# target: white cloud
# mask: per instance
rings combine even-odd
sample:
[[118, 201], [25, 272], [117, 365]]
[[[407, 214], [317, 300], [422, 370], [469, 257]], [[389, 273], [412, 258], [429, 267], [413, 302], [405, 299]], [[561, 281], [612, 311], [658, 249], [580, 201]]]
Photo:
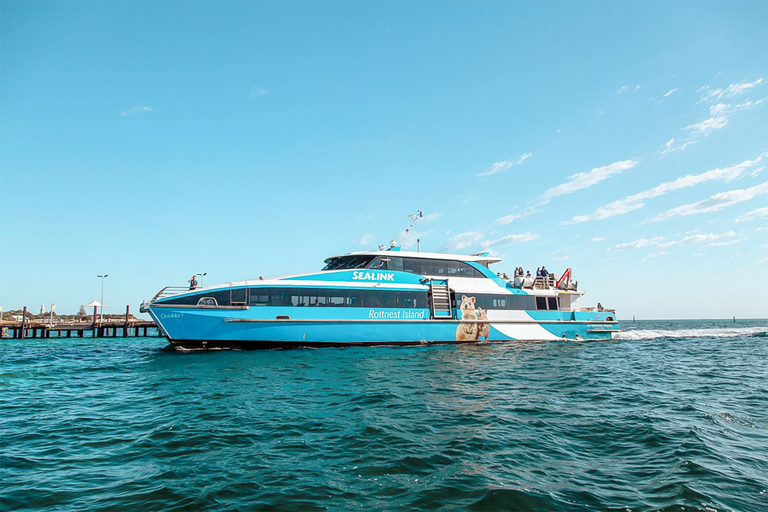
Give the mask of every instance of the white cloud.
[[475, 174], [476, 177], [483, 177], [488, 176], [502, 172], [512, 167], [513, 166], [522, 164], [524, 161], [533, 156], [533, 153], [528, 152], [520, 156], [517, 160], [513, 160], [505, 161], [494, 163], [488, 171]]
[[672, 94], [678, 90], [678, 88], [673, 88], [663, 95], [664, 98], [666, 98], [670, 96]]
[[149, 106], [135, 106], [130, 109], [121, 112], [120, 114], [123, 116], [128, 116], [137, 114], [141, 114], [153, 111], [153, 108]]
[[527, 242], [538, 238], [538, 234], [528, 232], [523, 234], [510, 234], [495, 240], [488, 240], [481, 242], [481, 246], [485, 249], [521, 242]]
[[650, 239], [642, 238], [631, 242], [621, 243], [607, 250], [609, 252], [651, 247], [663, 252], [649, 254], [649, 257], [664, 253], [665, 250], [672, 247], [707, 243], [709, 246], [724, 245], [727, 243], [717, 241], [726, 238], [731, 238], [737, 234], [733, 231], [729, 231], [721, 234], [699, 234], [687, 235], [682, 238], [665, 242], [663, 236], [655, 237]]
[[252, 88], [250, 92], [249, 97], [253, 98], [268, 94], [268, 91], [265, 89], [257, 86]]
[[719, 99], [725, 97], [732, 97], [750, 90], [761, 84], [765, 80], [761, 78], [752, 82], [748, 82], [744, 80], [736, 84], [731, 84], [724, 88], [720, 88], [712, 90], [708, 90], [708, 86], [704, 89], [709, 91], [703, 96], [701, 101], [709, 101]]
[[362, 246], [366, 246], [370, 244], [374, 237], [375, 236], [369, 233], [365, 233], [361, 238], [354, 242], [354, 245], [358, 247]]
[[592, 186], [607, 179], [613, 175], [623, 172], [635, 166], [638, 162], [634, 160], [625, 160], [616, 162], [606, 166], [594, 168], [590, 171], [575, 174], [568, 177], [570, 181], [549, 189], [545, 191], [542, 197], [546, 200], [578, 191]]
[[466, 232], [454, 236], [447, 240], [443, 247], [438, 251], [443, 252], [453, 252], [461, 250], [471, 246], [476, 243], [482, 240], [483, 234], [479, 232]]
[[695, 124], [687, 126], [686, 129], [690, 130], [696, 134], [703, 136], [708, 135], [711, 131], [723, 128], [728, 122], [727, 118], [723, 115], [719, 115], [717, 116], [711, 117], [705, 120]]
[[422, 221], [425, 222], [432, 222], [437, 220], [441, 217], [441, 213], [435, 212], [423, 216]]
[[[682, 150], [715, 131], [723, 128], [728, 125], [729, 119], [735, 112], [754, 107], [762, 103], [765, 98], [755, 101], [749, 100], [733, 105], [719, 100], [742, 94], [755, 88], [763, 82], [762, 78], [751, 82], [743, 81], [737, 84], [732, 84], [727, 87], [710, 90], [709, 86], [701, 88], [698, 92], [706, 91], [698, 103], [706, 102], [711, 104], [709, 108], [709, 117], [699, 122], [687, 125], [684, 129], [689, 132], [685, 141], [675, 144], [675, 139], [669, 140], [661, 150], [661, 156], [663, 157], [670, 153]], [[672, 89], [665, 97], [676, 90]]]
[[660, 236], [652, 239], [643, 238], [630, 242], [622, 243], [618, 244], [613, 247], [608, 249], [609, 252], [617, 251], [621, 250], [641, 248], [658, 245], [664, 238]]
[[604, 241], [607, 239], [604, 237], [595, 237], [589, 240], [591, 242], [599, 242]]
[[733, 245], [739, 243], [744, 240], [743, 237], [742, 239], [738, 239], [734, 240], [719, 242], [713, 242], [708, 245], [714, 247], [720, 246], [724, 246]]
[[731, 237], [736, 235], [736, 233], [732, 231], [727, 232], [719, 235], [716, 235], [711, 233], [707, 234], [699, 234], [689, 235], [677, 240], [673, 240], [668, 242], [659, 243], [659, 247], [664, 248], [687, 245], [705, 243], [709, 242], [710, 246], [714, 245], [716, 240], [723, 238]]
[[561, 224], [572, 224], [596, 220], [600, 220], [627, 213], [642, 208], [645, 204], [641, 202], [635, 202], [628, 198], [625, 199], [614, 201], [598, 208], [596, 211], [590, 214], [575, 216], [569, 221], [562, 222]]
[[510, 214], [500, 218], [493, 222], [498, 225], [505, 225], [510, 223], [516, 220], [527, 217], [542, 210], [542, 207], [547, 203], [537, 203], [524, 209], [521, 213]]
[[518, 219], [525, 217], [525, 215], [521, 213], [522, 214], [510, 214], [505, 216], [498, 219], [494, 222], [495, 224], [504, 225], [508, 224]]
[[741, 222], [750, 221], [756, 219], [768, 219], [768, 207], [761, 207], [746, 213], [738, 218], [737, 217], [736, 222]]
[[698, 142], [698, 140], [689, 140], [681, 144], [677, 144], [674, 138], [668, 141], [665, 145], [661, 153], [662, 158], [663, 157], [670, 153], [683, 150], [690, 146]]
[[745, 189], [741, 189], [733, 190], [716, 194], [704, 200], [679, 206], [671, 209], [650, 219], [645, 222], [655, 222], [667, 220], [677, 216], [684, 216], [715, 212], [727, 207], [753, 199], [754, 197], [768, 193], [768, 182]]
[[635, 91], [639, 90], [641, 87], [641, 85], [637, 85], [633, 88], [629, 86], [626, 85], [621, 87], [617, 90], [615, 94], [618, 95], [623, 93], [631, 89]]
[[763, 153], [753, 160], [749, 160], [724, 168], [718, 168], [694, 175], [690, 174], [671, 181], [662, 183], [655, 187], [607, 204], [600, 207], [592, 213], [573, 217], [570, 221], [563, 222], [562, 224], [570, 224], [604, 219], [623, 214], [642, 208], [644, 200], [660, 196], [672, 191], [690, 187], [709, 181], [719, 181], [730, 182], [748, 174], [755, 175], [762, 171], [764, 167], [758, 165], [768, 153]]

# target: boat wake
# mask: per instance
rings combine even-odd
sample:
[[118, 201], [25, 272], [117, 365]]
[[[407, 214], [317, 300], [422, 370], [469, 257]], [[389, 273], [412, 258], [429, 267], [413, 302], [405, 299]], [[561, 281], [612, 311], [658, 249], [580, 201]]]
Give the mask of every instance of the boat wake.
[[646, 329], [629, 330], [614, 334], [614, 339], [625, 340], [646, 340], [662, 338], [726, 338], [745, 337], [768, 338], [768, 332], [765, 326], [735, 327], [718, 327], [708, 328], [674, 329]]

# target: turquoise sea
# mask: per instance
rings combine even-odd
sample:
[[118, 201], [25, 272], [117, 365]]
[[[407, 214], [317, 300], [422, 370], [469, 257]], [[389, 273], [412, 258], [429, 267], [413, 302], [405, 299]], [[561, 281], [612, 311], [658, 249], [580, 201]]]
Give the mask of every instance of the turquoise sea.
[[180, 353], [168, 350], [162, 338], [0, 340], [0, 510], [203, 510], [226, 511], [255, 510], [632, 510], [768, 511], [768, 320], [730, 321], [623, 321], [624, 332], [614, 341], [513, 342], [455, 346], [344, 348]]

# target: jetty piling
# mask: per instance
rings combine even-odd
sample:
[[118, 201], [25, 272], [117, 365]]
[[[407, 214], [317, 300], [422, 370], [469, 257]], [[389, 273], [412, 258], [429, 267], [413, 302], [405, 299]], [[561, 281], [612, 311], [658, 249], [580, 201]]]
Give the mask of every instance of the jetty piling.
[[[71, 338], [74, 332], [77, 337], [84, 338], [87, 331], [93, 337], [158, 337], [162, 336], [154, 321], [135, 319], [131, 319], [129, 305], [127, 305], [125, 314], [123, 318], [99, 320], [96, 314], [97, 307], [94, 307], [93, 322], [84, 322], [53, 323], [42, 319], [28, 319], [28, 308], [24, 305], [21, 321], [8, 323], [4, 322], [2, 326], [3, 333], [2, 338], [6, 339], [51, 338], [54, 333], [56, 338]], [[150, 329], [157, 329], [157, 334], [150, 333]]]

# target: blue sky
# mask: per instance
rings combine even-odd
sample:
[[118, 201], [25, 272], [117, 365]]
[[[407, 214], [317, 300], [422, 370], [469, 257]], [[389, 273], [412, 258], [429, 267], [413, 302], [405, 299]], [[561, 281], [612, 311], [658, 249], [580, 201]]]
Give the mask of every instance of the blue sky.
[[104, 287], [108, 313], [135, 310], [165, 285], [184, 285], [192, 274], [207, 272], [206, 284], [318, 270], [327, 256], [375, 247], [401, 235], [411, 213], [425, 212], [406, 245], [421, 241], [422, 251], [491, 252], [503, 258], [496, 271], [545, 266], [558, 274], [570, 266], [586, 294], [583, 304], [616, 307], [620, 319], [768, 317], [768, 2], [0, 2], [0, 6], [0, 304], [8, 309], [56, 303], [58, 313], [72, 313], [101, 294], [99, 274], [109, 274]]

